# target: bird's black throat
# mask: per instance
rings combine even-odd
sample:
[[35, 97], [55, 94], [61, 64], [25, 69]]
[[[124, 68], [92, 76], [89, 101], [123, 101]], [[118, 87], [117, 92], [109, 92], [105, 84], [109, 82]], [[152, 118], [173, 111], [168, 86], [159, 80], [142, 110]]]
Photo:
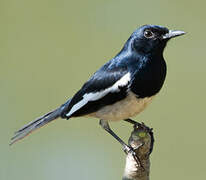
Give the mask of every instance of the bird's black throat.
[[167, 68], [166, 67], [166, 63], [162, 55], [162, 52], [161, 54], [148, 56], [140, 57], [139, 59], [140, 63], [142, 63], [141, 67], [134, 75], [133, 82], [131, 86], [131, 89], [139, 98], [150, 97], [158, 93], [162, 87], [166, 76], [166, 72]]

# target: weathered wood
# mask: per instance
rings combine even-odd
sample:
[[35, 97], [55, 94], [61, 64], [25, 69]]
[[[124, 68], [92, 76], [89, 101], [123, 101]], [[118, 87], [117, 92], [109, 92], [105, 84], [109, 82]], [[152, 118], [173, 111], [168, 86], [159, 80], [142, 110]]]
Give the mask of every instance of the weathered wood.
[[136, 123], [138, 124], [134, 125], [134, 130], [133, 130], [129, 139], [129, 145], [134, 149], [136, 153], [136, 157], [138, 157], [139, 161], [140, 162], [135, 161], [133, 155], [129, 153], [126, 158], [126, 163], [123, 178], [121, 179], [126, 180], [149, 180], [150, 168], [150, 155], [152, 151], [153, 147], [154, 139], [153, 134], [151, 129], [143, 124]]

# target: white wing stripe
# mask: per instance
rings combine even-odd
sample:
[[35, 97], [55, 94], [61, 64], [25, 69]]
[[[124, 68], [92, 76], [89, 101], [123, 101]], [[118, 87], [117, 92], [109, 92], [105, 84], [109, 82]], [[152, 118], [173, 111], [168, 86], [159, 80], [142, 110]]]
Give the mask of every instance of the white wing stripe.
[[99, 99], [103, 97], [110, 92], [116, 92], [114, 91], [118, 92], [119, 90], [119, 86], [123, 86], [127, 85], [130, 80], [131, 80], [130, 74], [129, 72], [126, 74], [112, 86], [106, 89], [99, 92], [84, 94], [83, 99], [74, 105], [69, 112], [65, 115], [68, 116], [68, 117], [76, 111], [78, 110], [90, 101], [94, 101]]

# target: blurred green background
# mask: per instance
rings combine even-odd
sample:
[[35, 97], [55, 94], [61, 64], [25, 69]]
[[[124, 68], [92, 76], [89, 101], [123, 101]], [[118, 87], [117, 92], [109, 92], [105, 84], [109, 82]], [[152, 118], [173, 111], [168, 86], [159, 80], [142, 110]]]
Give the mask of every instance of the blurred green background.
[[[116, 54], [133, 31], [138, 27], [144, 24], [155, 24], [189, 32], [184, 36], [170, 41], [164, 54], [168, 67], [168, 74], [164, 87], [159, 95], [147, 109], [134, 120], [141, 121], [154, 128], [156, 142], [151, 158], [151, 179], [156, 180], [165, 179], [169, 180], [178, 179], [192, 180], [197, 179], [205, 179], [205, 154], [206, 150], [205, 129], [206, 124], [205, 113], [206, 72], [205, 47], [206, 38], [205, 9], [206, 1], [199, 1], [175, 0], [171, 1], [161, 0], [148, 1], [128, 0], [89, 0], [85, 1], [69, 0], [0, 0], [0, 7], [0, 104], [1, 123], [0, 130], [0, 180], [56, 180], [60, 179], [117, 180], [122, 178], [125, 160], [125, 156], [119, 144], [99, 126], [97, 119], [77, 118], [69, 121], [59, 120], [34, 133], [22, 141], [10, 147], [8, 145], [13, 132], [35, 118], [60, 105], [75, 93], [94, 71]], [[127, 140], [132, 129], [130, 125], [124, 122], [110, 124], [123, 139]]]

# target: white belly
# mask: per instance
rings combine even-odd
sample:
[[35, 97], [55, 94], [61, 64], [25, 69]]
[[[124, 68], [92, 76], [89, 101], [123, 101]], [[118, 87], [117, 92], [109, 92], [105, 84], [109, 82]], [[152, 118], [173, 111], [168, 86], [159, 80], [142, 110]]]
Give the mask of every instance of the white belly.
[[89, 115], [90, 116], [105, 120], [112, 121], [116, 121], [126, 119], [134, 116], [138, 114], [146, 108], [146, 107], [151, 101], [154, 96], [145, 98], [137, 98], [137, 97], [134, 93], [130, 92], [126, 98], [118, 102], [111, 105], [106, 106], [100, 109], [96, 112]]

